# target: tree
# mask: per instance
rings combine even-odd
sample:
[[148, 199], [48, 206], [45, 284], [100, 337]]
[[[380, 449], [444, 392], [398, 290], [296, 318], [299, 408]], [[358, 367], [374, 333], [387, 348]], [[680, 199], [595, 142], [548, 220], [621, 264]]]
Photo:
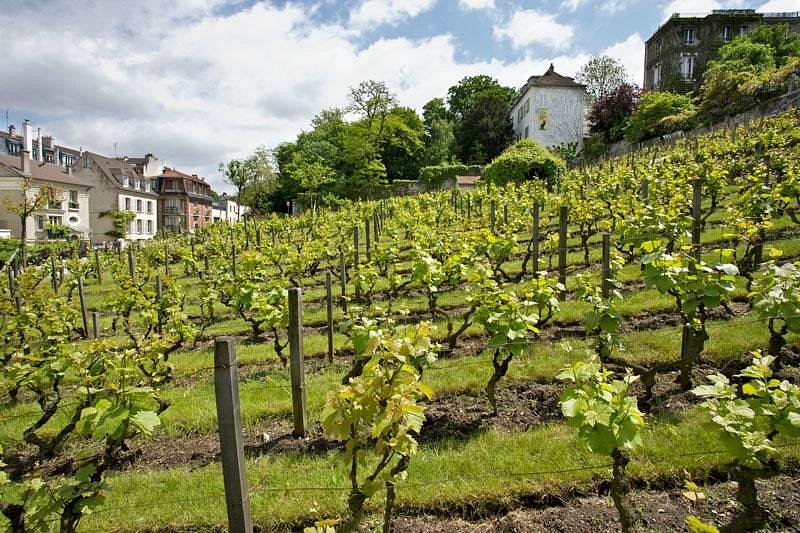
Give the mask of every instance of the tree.
[[632, 115], [628, 124], [623, 131], [626, 139], [632, 142], [636, 142], [682, 129], [692, 128], [696, 119], [697, 109], [689, 96], [663, 91], [656, 92], [652, 91], [646, 93], [641, 97], [637, 111]]
[[389, 182], [399, 179], [408, 180], [414, 180], [418, 178], [419, 170], [422, 165], [422, 158], [424, 146], [423, 141], [424, 130], [422, 121], [414, 110], [406, 107], [396, 107], [386, 118], [384, 136], [379, 145], [379, 152], [380, 158], [386, 168], [386, 177]]
[[624, 83], [609, 93], [596, 100], [589, 114], [590, 132], [602, 136], [604, 142], [612, 143], [621, 140], [623, 136], [623, 129], [628, 119], [636, 110], [641, 93], [640, 89], [635, 85]]
[[[246, 162], [238, 159], [233, 159], [226, 163], [219, 163], [219, 172], [225, 177], [225, 181], [235, 187], [237, 192], [237, 199], [241, 197], [242, 191], [250, 180], [250, 175], [246, 167]], [[237, 201], [237, 219], [241, 219], [241, 214], [240, 203]]]
[[766, 45], [771, 48], [776, 66], [780, 67], [786, 64], [792, 59], [800, 56], [800, 34], [791, 31], [788, 24], [769, 25], [764, 24], [759, 26], [751, 33], [744, 38], [738, 40], [746, 40], [753, 43]]
[[505, 97], [509, 104], [517, 94], [514, 89], [500, 85], [497, 80], [487, 75], [478, 75], [463, 78], [456, 85], [452, 86], [448, 89], [448, 99], [449, 113], [457, 123], [463, 119], [476, 105], [479, 98], [487, 92], [497, 91], [501, 95]]
[[[513, 138], [513, 130], [509, 114], [509, 106], [517, 94], [514, 89], [500, 85], [498, 81], [486, 75], [479, 75], [464, 78], [457, 84], [448, 89], [448, 101], [449, 111], [454, 123], [455, 153], [464, 163], [483, 164], [500, 154]], [[431, 114], [436, 110], [435, 104], [431, 104]]]
[[5, 206], [8, 211], [19, 216], [21, 225], [20, 240], [20, 257], [24, 267], [26, 264], [26, 251], [27, 221], [29, 217], [46, 206], [63, 193], [60, 189], [47, 183], [41, 184], [36, 188], [31, 178], [25, 178], [22, 185], [21, 195], [13, 194], [5, 197]]
[[351, 87], [349, 91], [349, 103], [347, 107], [347, 111], [360, 115], [366, 122], [367, 131], [373, 133], [373, 125], [378, 125], [372, 140], [379, 143], [383, 135], [384, 123], [388, 115], [397, 105], [396, 97], [388, 88], [385, 83], [371, 80], [361, 82], [356, 88]]
[[618, 59], [607, 56], [598, 56], [590, 59], [581, 69], [575, 78], [577, 82], [586, 86], [586, 91], [592, 102], [594, 102], [607, 95], [623, 84], [627, 83], [629, 77], [625, 68]]
[[249, 206], [253, 210], [260, 213], [270, 212], [272, 205], [271, 198], [279, 186], [278, 179], [275, 169], [276, 163], [275, 151], [262, 146], [243, 162], [244, 172], [247, 176], [246, 183], [237, 197], [237, 204]]
[[455, 131], [456, 153], [462, 161], [468, 164], [483, 164], [497, 156], [509, 145], [513, 138], [513, 129], [508, 109], [511, 101], [509, 93], [502, 88], [496, 88], [481, 93], [475, 97], [471, 107], [467, 109], [461, 120], [457, 123]]
[[430, 126], [430, 131], [426, 134], [423, 158], [424, 165], [436, 165], [454, 162], [455, 135], [452, 122], [445, 119], [435, 119]]

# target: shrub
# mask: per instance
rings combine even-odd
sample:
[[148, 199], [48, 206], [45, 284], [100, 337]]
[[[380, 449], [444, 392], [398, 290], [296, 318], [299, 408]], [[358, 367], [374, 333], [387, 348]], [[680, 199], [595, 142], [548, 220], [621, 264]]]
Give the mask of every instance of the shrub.
[[443, 183], [449, 179], [454, 179], [460, 175], [468, 175], [471, 167], [461, 164], [448, 164], [444, 165], [428, 166], [420, 169], [419, 179], [430, 189], [437, 189], [441, 187]]
[[622, 139], [623, 129], [627, 123], [627, 119], [635, 112], [641, 93], [640, 89], [635, 85], [624, 83], [608, 94], [597, 100], [591, 110], [588, 118], [591, 125], [589, 133], [601, 135], [604, 140], [612, 143]]
[[649, 92], [642, 95], [637, 111], [632, 115], [624, 132], [625, 138], [632, 142], [636, 142], [694, 126], [697, 109], [688, 96], [664, 91], [665, 92]]
[[511, 182], [519, 183], [534, 179], [539, 179], [547, 182], [548, 186], [554, 185], [566, 170], [566, 165], [562, 159], [548, 151], [531, 139], [523, 139], [510, 147], [486, 166], [484, 173], [484, 180], [489, 183], [501, 185]]

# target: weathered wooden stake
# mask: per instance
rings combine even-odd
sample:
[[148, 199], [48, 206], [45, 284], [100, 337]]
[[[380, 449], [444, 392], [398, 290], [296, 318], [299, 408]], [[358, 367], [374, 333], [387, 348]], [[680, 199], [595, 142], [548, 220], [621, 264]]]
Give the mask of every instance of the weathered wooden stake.
[[165, 274], [165, 276], [169, 276], [170, 270], [169, 248], [166, 244], [164, 247]]
[[699, 263], [701, 258], [701, 249], [700, 245], [701, 231], [701, 214], [702, 192], [702, 181], [696, 178], [693, 182], [693, 198], [692, 215], [693, 219], [692, 230], [692, 238], [693, 254], [695, 262]]
[[102, 278], [101, 265], [99, 255], [99, 251], [96, 249], [94, 250], [95, 268], [98, 284], [102, 284]]
[[332, 364], [334, 357], [334, 345], [333, 316], [332, 276], [330, 269], [326, 273], [325, 288], [326, 286], [326, 301], [327, 321], [328, 355], [329, 360]]
[[534, 273], [534, 277], [538, 279], [539, 265], [539, 250], [540, 228], [539, 230], [540, 222], [539, 220], [540, 216], [540, 207], [538, 203], [534, 203], [533, 207], [533, 211], [532, 256]]
[[135, 277], [136, 271], [135, 256], [134, 251], [132, 246], [128, 246], [128, 259], [129, 273], [134, 283], [135, 283], [136, 279]]
[[[560, 206], [559, 227], [559, 282], [566, 288], [567, 239], [568, 209], [567, 206]], [[564, 296], [565, 290], [562, 294], [562, 298]]]
[[354, 266], [354, 270], [358, 266], [359, 262], [359, 245], [360, 247], [359, 238], [359, 231], [357, 225], [353, 229], [354, 257], [353, 255]]
[[85, 299], [84, 288], [84, 281], [82, 277], [78, 277], [78, 291], [83, 327], [84, 338], [88, 340], [89, 336], [88, 319]]
[[610, 233], [604, 232], [602, 235], [602, 279], [601, 290], [603, 299], [608, 299], [610, 295], [610, 289], [611, 285], [610, 276], [611, 276], [610, 269]]
[[92, 312], [93, 334], [94, 339], [99, 339], [101, 332], [101, 317], [99, 312], [95, 311], [96, 312]]
[[490, 205], [490, 229], [493, 234], [495, 232], [496, 214], [496, 208], [495, 201], [496, 200], [492, 199]]
[[58, 290], [58, 285], [56, 265], [55, 257], [51, 249], [50, 253], [51, 267], [51, 282], [54, 292]]
[[[162, 280], [160, 275], [156, 275], [155, 283], [156, 299], [158, 305], [161, 310], [161, 302], [163, 294], [163, 287]], [[159, 322], [157, 326], [157, 330], [159, 334], [162, 333], [161, 317], [161, 313], [159, 311]]]
[[232, 273], [234, 278], [236, 278], [237, 274], [236, 267], [236, 247], [235, 243], [231, 245], [232, 256], [231, 259]]
[[304, 364], [302, 322], [302, 293], [300, 287], [291, 287], [289, 291], [289, 325], [288, 330], [290, 350], [290, 370], [294, 427], [293, 436], [296, 438], [305, 437], [307, 429], [307, 422], [306, 399], [304, 380]]
[[347, 311], [346, 288], [347, 277], [345, 255], [343, 250], [340, 250], [339, 255], [339, 271], [341, 294], [341, 304], [342, 310], [345, 314]]
[[641, 200], [645, 202], [649, 201], [649, 181], [647, 178], [643, 178], [641, 184]]
[[368, 218], [365, 222], [365, 243], [367, 263], [371, 261], [371, 245], [370, 226]]
[[249, 490], [245, 462], [238, 382], [238, 370], [236, 362], [235, 341], [232, 337], [220, 337], [215, 341], [215, 391], [223, 474], [229, 530], [232, 533], [252, 533], [253, 529], [249, 501]]

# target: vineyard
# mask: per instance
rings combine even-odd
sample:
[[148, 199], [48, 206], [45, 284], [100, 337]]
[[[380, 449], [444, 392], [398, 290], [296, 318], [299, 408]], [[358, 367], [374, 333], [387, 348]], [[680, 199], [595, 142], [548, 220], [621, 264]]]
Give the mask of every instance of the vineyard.
[[[799, 528], [800, 432], [800, 114], [794, 112], [568, 171], [557, 184], [537, 181], [359, 203], [335, 212], [322, 210], [222, 226], [118, 251], [9, 264], [0, 299], [3, 373], [0, 383], [0, 525], [11, 531], [225, 530], [232, 514], [265, 530], [315, 528], [473, 531], [479, 525], [537, 530], [648, 529], [738, 530]], [[237, 450], [247, 475], [233, 495], [227, 477]], [[220, 438], [232, 442], [220, 458]]]

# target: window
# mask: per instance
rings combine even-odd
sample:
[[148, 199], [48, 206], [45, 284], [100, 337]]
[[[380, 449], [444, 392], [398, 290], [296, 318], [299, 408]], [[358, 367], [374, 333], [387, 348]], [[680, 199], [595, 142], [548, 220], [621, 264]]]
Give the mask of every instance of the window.
[[729, 42], [732, 38], [732, 27], [729, 25], [725, 25], [722, 27], [721, 38], [723, 42]]
[[63, 223], [63, 218], [60, 216], [52, 216], [52, 215], [48, 217], [48, 223], [51, 225], [62, 225]]
[[738, 35], [741, 37], [746, 36], [748, 33], [748, 27], [747, 25], [743, 25], [738, 27]]
[[130, 181], [128, 176], [124, 176], [123, 174], [122, 181], [123, 187], [127, 187], [126, 188], [130, 186]]
[[694, 56], [686, 54], [681, 56], [680, 67], [681, 75], [683, 80], [693, 80]]
[[546, 130], [548, 121], [548, 108], [539, 108], [538, 110], [539, 130]]
[[530, 99], [526, 99], [524, 106], [524, 113], [526, 116], [529, 112], [530, 108]]
[[655, 50], [656, 54], [660, 54], [662, 51], [662, 40], [660, 39], [658, 39], [655, 44]]
[[72, 209], [78, 209], [79, 207], [78, 196], [78, 191], [74, 190], [70, 190], [69, 193], [69, 208]]
[[129, 198], [125, 198], [124, 201], [125, 209], [126, 211], [130, 211], [131, 209], [131, 199]]
[[661, 85], [661, 64], [656, 64], [653, 68], [653, 88], [659, 89]]
[[152, 214], [152, 201], [147, 201], [147, 212], [148, 214]]
[[136, 230], [138, 234], [141, 234], [142, 232], [143, 226], [143, 222], [141, 219], [137, 219], [136, 222]]
[[142, 211], [142, 201], [141, 199], [137, 199], [136, 202], [136, 211], [141, 213]]
[[41, 214], [36, 217], [36, 226], [37, 230], [42, 231], [45, 229], [44, 218]]
[[521, 122], [523, 117], [523, 106], [520, 106], [518, 110], [518, 121]]
[[694, 44], [694, 28], [684, 28], [682, 31], [682, 36], [683, 44], [688, 45]]
[[525, 128], [524, 134], [524, 138], [528, 138], [529, 136], [529, 128], [527, 125]]
[[148, 234], [152, 234], [154, 233], [153, 228], [153, 221], [151, 220], [147, 220], [147, 232]]
[[48, 202], [48, 208], [51, 209], [62, 209], [62, 200], [55, 197], [51, 197]]
[[19, 155], [20, 151], [20, 147], [21, 145], [14, 142], [7, 142], [7, 146], [9, 155]]

